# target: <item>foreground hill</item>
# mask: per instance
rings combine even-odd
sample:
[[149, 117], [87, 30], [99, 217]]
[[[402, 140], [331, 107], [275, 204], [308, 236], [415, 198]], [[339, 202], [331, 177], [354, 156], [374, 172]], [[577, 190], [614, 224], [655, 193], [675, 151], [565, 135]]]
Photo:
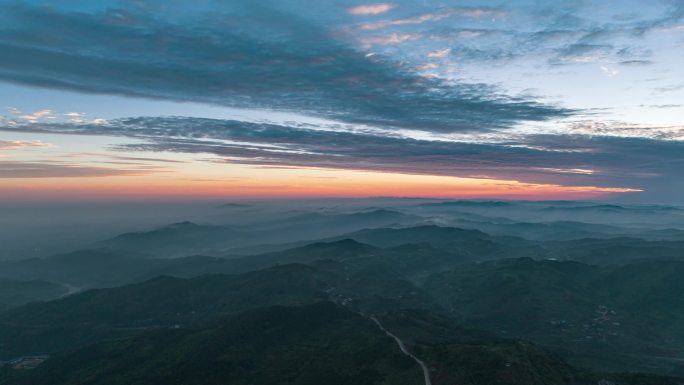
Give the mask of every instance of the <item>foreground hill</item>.
[[32, 304], [0, 314], [0, 360], [26, 355], [49, 354], [103, 339], [131, 335], [144, 330], [198, 324], [260, 306], [304, 304], [317, 301], [325, 297], [326, 284], [319, 279], [315, 270], [304, 265], [289, 265], [237, 276], [211, 275], [188, 279], [161, 277], [142, 283], [119, 288], [91, 290], [50, 302]]
[[[475, 281], [497, 281], [488, 271], [512, 269], [514, 275], [530, 276], [540, 283], [529, 290], [515, 290], [519, 286], [494, 285], [493, 292], [481, 290], [480, 307], [464, 302], [462, 308], [476, 318], [478, 325], [497, 333], [496, 316], [488, 320], [486, 310], [500, 305], [502, 294], [521, 307], [520, 313], [553, 307], [555, 298], [543, 303], [521, 295], [543, 296], [550, 287], [563, 284], [578, 272], [585, 274], [597, 268], [576, 263], [558, 268], [530, 260], [494, 262], [450, 266], [450, 270], [429, 275], [422, 289], [403, 275], [414, 261], [408, 256], [421, 251], [419, 246], [385, 250], [349, 241], [312, 246], [302, 251], [310, 252], [310, 265], [284, 265], [239, 275], [209, 275], [188, 279], [165, 277], [119, 288], [90, 290], [58, 300], [28, 305], [0, 314], [0, 360], [27, 355], [49, 354], [54, 356], [35, 372], [4, 370], [5, 384], [55, 384], [174, 383], [176, 376], [179, 383], [240, 383], [238, 378], [260, 379], [261, 384], [280, 384], [285, 377], [292, 383], [384, 383], [401, 384], [403, 379], [416, 377], [416, 366], [409, 361], [390, 358], [398, 351], [379, 349], [373, 341], [392, 342], [372, 321], [346, 309], [352, 309], [376, 316], [430, 366], [436, 384], [592, 384], [614, 375], [597, 375], [575, 370], [560, 358], [528, 342], [494, 338], [485, 333], [460, 328], [448, 306], [454, 295], [454, 283], [465, 282], [458, 295], [472, 295], [467, 286], [480, 287], [463, 277], [473, 274]], [[670, 380], [659, 378], [645, 382], [626, 375], [618, 384], [671, 384]], [[617, 272], [613, 279], [605, 279], [606, 288], [617, 287], [623, 273]], [[356, 252], [347, 255], [336, 250], [341, 245]], [[512, 330], [507, 336], [524, 335], [524, 329]], [[344, 304], [345, 308], [319, 302], [328, 300]], [[385, 268], [400, 261], [405, 267]], [[457, 314], [469, 326], [472, 319]], [[445, 263], [442, 258], [434, 259], [437, 266]], [[526, 335], [533, 340], [539, 337], [532, 332]], [[163, 373], [176, 373], [173, 378], [164, 377]], [[391, 375], [406, 373], [395, 381]], [[532, 324], [531, 330], [545, 330]], [[461, 278], [448, 278], [460, 272]], [[544, 320], [545, 314], [533, 314]], [[578, 296], [587, 294], [577, 289]], [[268, 310], [259, 308], [281, 306]]]
[[[104, 249], [72, 253], [44, 259], [6, 264], [0, 275], [17, 274], [22, 279], [42, 279], [91, 287], [136, 283], [115, 289], [86, 291], [57, 301], [29, 305], [0, 314], [0, 360], [31, 354], [50, 354], [105, 339], [128, 337], [153, 328], [194, 327], [253, 308], [276, 305], [300, 305], [328, 299], [352, 304], [359, 311], [378, 313], [417, 309], [448, 318], [452, 324], [482, 329], [503, 337], [521, 338], [547, 347], [577, 365], [611, 370], [638, 370], [664, 374], [684, 375], [680, 358], [684, 352], [684, 335], [680, 326], [684, 321], [684, 309], [678, 293], [684, 292], [680, 277], [684, 274], [684, 262], [676, 258], [664, 259], [659, 253], [649, 258], [648, 250], [639, 247], [655, 243], [636, 239], [588, 240], [542, 244], [512, 237], [494, 237], [478, 231], [436, 226], [369, 229], [347, 234], [352, 237], [319, 242], [282, 251], [230, 259], [207, 257], [160, 259], [141, 254]], [[613, 256], [610, 263], [595, 264], [540, 259], [557, 251], [556, 246], [584, 261], [606, 261], [605, 255]], [[624, 251], [639, 250], [628, 259], [601, 248], [625, 242]], [[526, 252], [539, 254], [536, 258], [511, 258]], [[186, 279], [172, 277], [193, 277], [208, 273], [225, 273]], [[676, 251], [676, 241], [667, 250]]]
[[684, 272], [684, 261], [643, 261], [629, 265], [598, 267], [575, 262], [540, 261], [524, 258], [488, 262], [464, 266], [460, 269], [430, 276], [422, 288], [465, 325], [475, 326], [506, 336], [525, 338], [552, 348], [580, 365], [624, 370], [635, 369], [684, 374], [677, 360], [684, 352], [684, 337], [681, 326], [684, 321], [684, 303], [681, 298], [684, 287], [681, 277]]
[[[396, 341], [388, 335], [384, 326], [367, 317], [330, 302], [319, 302], [297, 307], [269, 307], [250, 310], [208, 326], [199, 328], [162, 328], [141, 333], [133, 337], [102, 341], [53, 356], [37, 369], [25, 371], [0, 368], [0, 385], [50, 385], [185, 384], [207, 385], [228, 384], [304, 384], [308, 385], [423, 384], [423, 374], [417, 362], [401, 351]], [[424, 362], [432, 384], [497, 385], [589, 385], [611, 383], [621, 385], [677, 385], [676, 379], [651, 376], [590, 373], [574, 369], [552, 354], [525, 342], [497, 339], [443, 325], [438, 320], [422, 314], [391, 313], [380, 318], [403, 338], [419, 323], [423, 342], [418, 338], [404, 339], [406, 346]], [[437, 330], [445, 336], [440, 343], [424, 342], [437, 339]]]
[[251, 311], [232, 318], [216, 326], [203, 329], [166, 329], [145, 333], [135, 338], [103, 342], [55, 357], [33, 372], [6, 374], [10, 378], [0, 381], [2, 385], [42, 385], [187, 384], [205, 385], [232, 384], [328, 384], [332, 385], [395, 384], [420, 384], [422, 374], [415, 362], [402, 354], [394, 342], [388, 338], [369, 320], [330, 303], [319, 303], [301, 308], [274, 307]]

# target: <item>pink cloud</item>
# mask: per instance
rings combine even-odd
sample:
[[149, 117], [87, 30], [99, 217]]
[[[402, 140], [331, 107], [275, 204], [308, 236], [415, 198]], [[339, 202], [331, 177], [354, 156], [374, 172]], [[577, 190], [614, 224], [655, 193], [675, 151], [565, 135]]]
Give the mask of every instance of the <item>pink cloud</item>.
[[38, 148], [55, 147], [51, 144], [38, 141], [33, 141], [11, 140], [0, 140], [0, 150], [15, 150], [27, 148]]
[[409, 41], [420, 39], [420, 35], [416, 34], [398, 34], [394, 33], [387, 35], [366, 37], [361, 39], [361, 43], [366, 46], [379, 45], [394, 45]]
[[390, 3], [379, 3], [375, 4], [369, 4], [352, 7], [348, 9], [348, 13], [352, 15], [375, 15], [385, 13], [389, 11], [395, 7], [395, 5]]
[[359, 26], [358, 29], [363, 30], [377, 30], [393, 26], [414, 25], [425, 23], [425, 22], [436, 21], [452, 17], [467, 17], [471, 18], [492, 17], [497, 17], [505, 14], [501, 11], [494, 9], [468, 8], [446, 8], [433, 13], [428, 13], [413, 17], [393, 20], [386, 20], [375, 22], [364, 23]]

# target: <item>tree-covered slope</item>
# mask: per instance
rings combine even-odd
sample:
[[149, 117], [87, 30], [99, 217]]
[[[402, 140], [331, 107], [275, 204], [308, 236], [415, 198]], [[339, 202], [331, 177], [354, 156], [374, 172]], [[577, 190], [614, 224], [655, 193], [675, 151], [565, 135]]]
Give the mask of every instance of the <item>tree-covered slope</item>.
[[158, 384], [173, 385], [274, 384], [311, 385], [418, 384], [422, 379], [420, 369], [413, 360], [403, 355], [395, 344], [369, 320], [328, 301], [302, 307], [277, 307], [253, 310], [232, 318], [214, 327], [203, 329], [167, 329], [148, 332], [133, 338], [98, 343], [72, 352], [56, 356], [34, 371], [8, 374], [2, 385], [147, 385]]

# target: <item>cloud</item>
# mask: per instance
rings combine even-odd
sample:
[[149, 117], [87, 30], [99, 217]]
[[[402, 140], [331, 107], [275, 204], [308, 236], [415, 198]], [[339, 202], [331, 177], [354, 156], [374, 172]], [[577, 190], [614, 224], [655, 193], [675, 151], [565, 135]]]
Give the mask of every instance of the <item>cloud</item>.
[[668, 1], [669, 7], [661, 17], [651, 20], [641, 22], [636, 27], [636, 31], [641, 34], [645, 34], [651, 32], [675, 32], [680, 31], [681, 23], [684, 18], [684, 4], [680, 1]]
[[663, 109], [676, 108], [680, 108], [684, 107], [684, 104], [658, 104], [656, 105], [640, 105], [640, 107], [646, 107]]
[[677, 83], [679, 84], [674, 84], [662, 87], [656, 88], [655, 91], [660, 92], [670, 92], [682, 90], [684, 89], [684, 83]]
[[616, 55], [622, 58], [635, 60], [638, 59], [646, 59], [654, 55], [651, 49], [641, 47], [633, 46], [627, 46], [617, 51]]
[[559, 50], [558, 55], [552, 59], [552, 64], [576, 64], [593, 63], [607, 60], [612, 50], [612, 45], [580, 44], [572, 44]]
[[577, 121], [569, 124], [570, 132], [586, 135], [597, 135], [613, 137], [636, 138], [684, 141], [684, 125], [676, 126], [657, 126], [616, 121]]
[[600, 67], [603, 72], [609, 77], [613, 77], [617, 76], [620, 72], [620, 71], [612, 67], [606, 66], [605, 65]]
[[74, 112], [70, 112], [63, 114], [63, 115], [68, 118], [69, 121], [76, 123], [81, 123], [86, 121], [86, 116], [88, 115], [84, 113]]
[[644, 66], [653, 64], [654, 62], [650, 60], [626, 60], [624, 61], [620, 61], [619, 63], [620, 65], [631, 66]]
[[34, 141], [12, 140], [0, 140], [0, 150], [14, 150], [30, 148], [47, 148], [54, 147], [54, 145], [40, 141]]
[[382, 45], [394, 45], [418, 39], [422, 36], [418, 34], [400, 34], [394, 33], [387, 35], [373, 36], [365, 37], [360, 39], [361, 43], [365, 46]]
[[346, 127], [328, 127], [305, 124], [280, 125], [276, 124], [182, 117], [137, 117], [109, 121], [106, 125], [45, 123], [23, 127], [22, 131], [131, 137], [143, 143], [117, 146], [120, 151], [155, 151], [213, 155], [218, 162], [235, 163], [269, 167], [311, 167], [465, 177], [486, 177], [532, 183], [547, 183], [568, 186], [596, 186], [608, 188], [644, 189], [665, 194], [672, 189], [672, 180], [684, 180], [684, 139], [656, 127], [623, 128], [618, 122], [606, 128], [595, 122], [578, 122], [564, 131], [545, 133], [541, 130], [524, 133], [511, 132], [460, 134], [433, 138], [428, 135], [399, 134], [392, 131], [354, 131]]
[[435, 69], [439, 68], [439, 65], [435, 63], [427, 63], [417, 66], [417, 68], [418, 70], [423, 71], [428, 70]]
[[175, 159], [160, 158], [138, 157], [131, 156], [115, 155], [108, 155], [109, 158], [121, 160], [126, 161], [142, 162], [146, 162], [177, 163], [185, 163], [184, 161], [174, 160]]
[[25, 113], [15, 108], [9, 108], [11, 114], [15, 116], [15, 118], [10, 120], [27, 122], [31, 123], [35, 123], [40, 121], [51, 120], [57, 118], [52, 110], [46, 109], [35, 111], [31, 113]]
[[591, 175], [595, 174], [596, 172], [595, 170], [587, 169], [574, 169], [552, 168], [540, 168], [540, 170], [555, 172], [560, 173], [578, 174]]
[[395, 5], [390, 3], [379, 3], [373, 4], [360, 5], [348, 8], [347, 12], [352, 15], [376, 15], [380, 14], [385, 13], [395, 8]]
[[427, 13], [412, 17], [398, 19], [364, 23], [359, 25], [357, 29], [366, 31], [375, 30], [391, 27], [422, 24], [423, 23], [437, 21], [453, 17], [471, 17], [475, 18], [484, 17], [495, 17], [505, 15], [503, 11], [492, 8], [445, 8], [433, 13]]
[[[338, 122], [325, 127], [294, 123], [287, 125], [192, 118], [138, 118], [106, 120], [73, 113], [38, 116], [34, 113], [12, 112], [4, 124], [34, 131], [134, 137], [145, 141], [142, 145], [118, 147], [125, 151], [143, 150], [214, 154], [223, 162], [292, 167], [307, 166], [460, 176], [486, 175], [534, 182], [678, 190], [673, 181], [682, 180], [682, 127], [603, 121], [559, 123], [552, 129], [536, 131], [537, 123], [573, 118], [577, 111], [552, 105], [532, 96], [513, 95], [496, 86], [421, 75], [443, 75], [458, 62], [459, 70], [474, 62], [487, 62], [514, 76], [517, 69], [529, 64], [541, 69], [570, 72], [573, 66], [593, 63], [589, 68], [611, 75], [645, 70], [638, 66], [659, 65], [663, 55], [649, 51], [648, 44], [657, 32], [676, 31], [684, 13], [684, 2], [668, 1], [670, 7], [658, 16], [632, 15], [601, 19], [585, 16], [585, 2], [568, 2], [561, 5], [525, 8], [507, 4], [500, 8], [429, 8], [409, 2], [377, 3], [345, 8], [351, 16], [369, 16], [365, 19], [340, 14], [340, 7], [326, 12], [303, 12], [288, 2], [259, 2], [240, 0], [218, 5], [211, 12], [189, 10], [186, 14], [169, 14], [163, 7], [67, 11], [57, 5], [42, 8], [18, 3], [0, 5], [0, 81], [75, 91], [195, 102], [262, 110], [290, 111]], [[673, 80], [657, 91], [668, 93], [682, 88]]]
[[[579, 65], [587, 63], [616, 63], [635, 66], [653, 64], [656, 57], [648, 47], [657, 36], [649, 36], [650, 33], [665, 29], [675, 32], [684, 16], [684, 3], [667, 1], [664, 5], [654, 4], [648, 9], [662, 12], [654, 16], [649, 12], [634, 17], [606, 19], [587, 17], [588, 5], [570, 1], [561, 6], [546, 7], [542, 5], [527, 8], [514, 4], [505, 6], [505, 19], [495, 23], [459, 23], [458, 28], [446, 22], [438, 23], [429, 29], [413, 27], [413, 33], [422, 33], [434, 40], [448, 41], [454, 53], [460, 53], [459, 62], [498, 61], [506, 62], [516, 58], [547, 63], [552, 66], [565, 65]], [[614, 8], [630, 9], [628, 4]], [[522, 28], [515, 23], [523, 23], [527, 27]]]
[[28, 162], [6, 161], [0, 160], [0, 179], [29, 178], [64, 178], [87, 177], [131, 176], [136, 176], [145, 175], [156, 170], [151, 169], [149, 170], [141, 169], [119, 169], [91, 166], [86, 166], [57, 162], [53, 161], [49, 162]]
[[660, 32], [672, 33], [673, 32], [684, 32], [684, 24], [679, 24], [681, 25], [675, 25], [663, 27], [656, 28], [655, 31]]
[[451, 50], [452, 49], [446, 49], [433, 51], [429, 52], [427, 56], [430, 58], [442, 58], [446, 57], [450, 54]]
[[[464, 84], [424, 77], [415, 71], [415, 66], [390, 60], [386, 57], [369, 57], [333, 33], [298, 16], [251, 2], [230, 3], [236, 10], [218, 10], [210, 14], [199, 13], [184, 16], [182, 23], [150, 14], [141, 9], [95, 12], [65, 12], [46, 7], [32, 7], [25, 4], [3, 5], [0, 10], [6, 22], [0, 25], [0, 80], [34, 86], [67, 89], [77, 91], [190, 101], [236, 107], [288, 111], [346, 122], [392, 127], [418, 128], [444, 132], [494, 129], [513, 126], [523, 121], [541, 121], [567, 116], [573, 111], [506, 94], [497, 88], [484, 84]], [[393, 44], [412, 39], [414, 35], [397, 34], [368, 39], [367, 44]], [[460, 13], [476, 15], [479, 11], [462, 9]]]
[[0, 115], [0, 122], [13, 125], [22, 125], [26, 123], [51, 122], [60, 122], [67, 121], [75, 123], [88, 123], [101, 124], [107, 121], [101, 118], [88, 118], [87, 114], [82, 112], [70, 112], [62, 113], [49, 109], [38, 110], [30, 113], [24, 112], [16, 108], [10, 107], [8, 109], [10, 117]]

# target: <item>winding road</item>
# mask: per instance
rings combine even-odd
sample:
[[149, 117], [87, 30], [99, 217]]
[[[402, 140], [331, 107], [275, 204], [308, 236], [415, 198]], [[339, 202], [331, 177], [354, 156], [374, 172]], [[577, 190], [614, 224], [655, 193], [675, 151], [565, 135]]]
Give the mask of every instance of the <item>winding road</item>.
[[409, 351], [401, 339], [389, 331], [374, 317], [367, 317], [376, 323], [379, 328], [383, 331], [390, 337], [394, 339], [399, 347], [403, 354], [407, 355], [420, 365], [423, 372], [425, 385], [432, 385], [431, 379], [429, 373], [429, 369], [427, 365], [421, 360]]

